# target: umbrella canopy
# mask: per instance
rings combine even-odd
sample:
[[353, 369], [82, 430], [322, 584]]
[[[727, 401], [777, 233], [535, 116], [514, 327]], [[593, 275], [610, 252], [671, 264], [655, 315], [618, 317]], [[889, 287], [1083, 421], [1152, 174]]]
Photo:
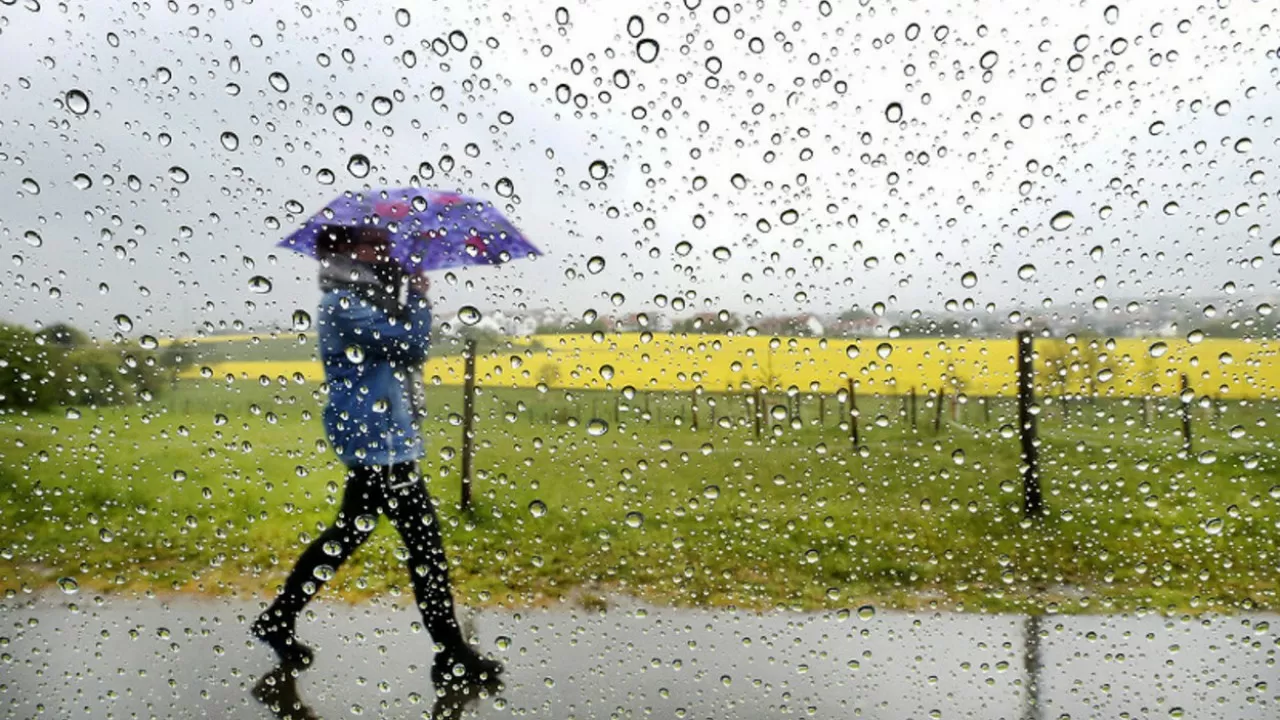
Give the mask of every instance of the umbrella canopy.
[[521, 232], [491, 204], [473, 197], [434, 189], [404, 187], [400, 188], [377, 188], [366, 191], [345, 193], [330, 202], [278, 245], [315, 258], [317, 236], [327, 227], [376, 227], [385, 230], [389, 236], [391, 257], [410, 274], [469, 265], [496, 265], [515, 259], [540, 255], [541, 251], [525, 238]]

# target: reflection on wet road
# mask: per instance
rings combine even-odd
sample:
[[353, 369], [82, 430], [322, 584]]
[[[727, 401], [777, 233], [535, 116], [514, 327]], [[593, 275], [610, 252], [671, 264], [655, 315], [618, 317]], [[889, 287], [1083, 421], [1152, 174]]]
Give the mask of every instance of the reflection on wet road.
[[430, 683], [431, 642], [406, 608], [318, 603], [300, 633], [321, 651], [315, 665], [295, 677], [273, 672], [272, 654], [250, 640], [247, 625], [257, 605], [243, 601], [94, 599], [86, 596], [15, 597], [0, 603], [0, 718], [53, 717], [392, 717], [759, 718], [790, 714], [813, 717], [1038, 719], [1079, 718], [1274, 718], [1280, 716], [1280, 617], [1263, 615], [1206, 618], [1145, 616], [991, 616], [942, 613], [788, 613], [702, 612], [626, 605], [603, 613], [579, 610], [482, 611], [472, 619], [479, 645], [508, 664], [507, 682], [501, 689], [439, 704]]

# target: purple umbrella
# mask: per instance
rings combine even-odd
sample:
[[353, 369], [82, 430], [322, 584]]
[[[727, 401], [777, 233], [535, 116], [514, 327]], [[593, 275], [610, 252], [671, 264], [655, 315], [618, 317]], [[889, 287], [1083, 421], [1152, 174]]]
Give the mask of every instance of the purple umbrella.
[[316, 238], [325, 226], [358, 227], [381, 227], [391, 236], [391, 255], [409, 274], [469, 265], [495, 265], [522, 257], [531, 257], [542, 254], [517, 228], [489, 203], [473, 197], [433, 189], [405, 187], [401, 188], [381, 188], [343, 194], [333, 200], [277, 245], [311, 257], [316, 256]]

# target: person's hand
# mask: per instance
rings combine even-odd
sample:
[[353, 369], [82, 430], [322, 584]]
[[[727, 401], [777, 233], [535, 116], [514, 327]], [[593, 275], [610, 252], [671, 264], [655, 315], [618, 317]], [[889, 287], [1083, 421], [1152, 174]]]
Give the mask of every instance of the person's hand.
[[415, 275], [410, 278], [410, 286], [416, 293], [424, 296], [429, 293], [430, 285], [429, 277], [424, 273]]

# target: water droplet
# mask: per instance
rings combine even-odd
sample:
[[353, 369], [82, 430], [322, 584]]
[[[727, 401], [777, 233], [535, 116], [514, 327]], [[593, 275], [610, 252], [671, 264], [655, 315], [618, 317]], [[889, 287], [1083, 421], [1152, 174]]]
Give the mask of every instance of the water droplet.
[[633, 15], [628, 20], [626, 28], [628, 33], [633, 39], [638, 38], [643, 34], [645, 25], [643, 18], [637, 15]]
[[1242, 137], [1234, 144], [1234, 148], [1237, 153], [1247, 153], [1251, 150], [1252, 142], [1250, 138]]
[[353, 112], [348, 106], [342, 105], [338, 105], [333, 108], [332, 113], [334, 119], [340, 126], [349, 126], [353, 120]]
[[344, 350], [344, 354], [348, 361], [355, 364], [361, 364], [365, 357], [365, 352], [359, 345], [349, 345]]
[[81, 418], [81, 413], [78, 409], [73, 407], [68, 407], [65, 414], [66, 419], [71, 420], [77, 420]]
[[860, 354], [860, 349], [858, 345], [854, 344], [849, 344], [846, 348], [846, 354], [848, 358], [852, 359], [857, 358]]
[[238, 149], [239, 145], [239, 138], [234, 132], [228, 131], [223, 131], [220, 136], [220, 142], [225, 149], [229, 151], [234, 151]]
[[31, 195], [38, 195], [41, 189], [37, 181], [31, 178], [22, 179], [21, 184], [23, 191]]
[[604, 364], [599, 369], [599, 373], [602, 379], [607, 381], [612, 379], [615, 374], [615, 369], [612, 365]]
[[499, 650], [506, 650], [510, 648], [512, 643], [512, 637], [501, 635], [495, 638], [495, 644]]
[[251, 292], [258, 294], [265, 294], [271, 292], [273, 286], [269, 279], [260, 275], [255, 275], [248, 280], [248, 287]]
[[362, 178], [367, 177], [370, 172], [371, 166], [369, 158], [362, 154], [357, 153], [350, 156], [347, 166], [348, 171], [354, 178]]
[[963, 274], [961, 281], [962, 286], [966, 288], [972, 288], [976, 286], [978, 281], [978, 275], [971, 271]]
[[1035, 276], [1036, 272], [1036, 267], [1032, 264], [1028, 263], [1019, 267], [1018, 272], [1018, 277], [1023, 280], [1029, 280]]
[[1231, 103], [1225, 99], [1215, 104], [1214, 111], [1218, 116], [1225, 116], [1231, 111]]
[[82, 190], [86, 190], [92, 187], [93, 183], [91, 177], [83, 173], [77, 173], [72, 180], [73, 183], [76, 188]]
[[605, 435], [609, 429], [608, 423], [602, 419], [596, 418], [590, 420], [587, 424], [586, 429], [588, 434], [596, 437]]
[[739, 173], [736, 173], [730, 177], [730, 181], [734, 188], [741, 190], [746, 188], [747, 180], [743, 174]]
[[885, 117], [890, 122], [896, 123], [902, 120], [903, 114], [903, 108], [901, 104], [897, 102], [892, 102], [885, 108]]
[[873, 619], [875, 617], [876, 611], [874, 607], [870, 605], [865, 605], [858, 608], [857, 613], [858, 618], [865, 621]]
[[114, 317], [115, 325], [120, 332], [130, 332], [133, 328], [133, 324], [132, 319], [127, 315], [123, 314], [119, 314]]
[[292, 314], [292, 329], [298, 332], [303, 332], [309, 330], [312, 325], [312, 318], [305, 310], [297, 309]]
[[477, 308], [470, 305], [460, 307], [457, 313], [458, 320], [465, 325], [470, 326], [476, 325], [482, 318], [482, 312]]
[[1210, 535], [1219, 535], [1223, 532], [1224, 526], [1224, 521], [1220, 518], [1214, 517], [1206, 520], [1203, 525], [1205, 532]]
[[980, 57], [979, 62], [980, 67], [985, 70], [991, 70], [997, 63], [999, 59], [998, 53], [994, 51], [987, 51]]
[[637, 41], [636, 48], [636, 55], [642, 62], [651, 63], [655, 61], [659, 54], [660, 48], [659, 43], [650, 37]]
[[724, 246], [718, 246], [713, 251], [713, 257], [718, 260], [725, 261], [731, 258], [731, 252], [729, 248]]
[[371, 105], [374, 112], [380, 116], [384, 116], [390, 113], [393, 109], [394, 105], [390, 98], [383, 96], [376, 96], [372, 101]]
[[402, 27], [406, 27], [410, 24], [411, 18], [409, 10], [402, 8], [398, 8], [395, 13], [395, 20], [398, 26]]
[[77, 115], [84, 115], [90, 110], [90, 102], [88, 96], [83, 92], [77, 89], [73, 89], [65, 93], [65, 103], [68, 110]]
[[37, 248], [43, 246], [43, 238], [36, 230], [26, 230], [23, 236], [24, 240], [29, 246]]
[[512, 197], [514, 193], [514, 183], [509, 177], [501, 177], [495, 184], [495, 192], [500, 196], [506, 198]]
[[1057, 231], [1063, 231], [1069, 228], [1074, 222], [1074, 215], [1069, 211], [1063, 211], [1059, 212], [1052, 217], [1050, 221], [1050, 226]]
[[336, 177], [333, 171], [327, 168], [322, 168], [316, 172], [316, 178], [318, 183], [325, 185], [330, 185], [334, 183], [336, 179]]
[[1164, 356], [1169, 349], [1167, 344], [1162, 341], [1158, 341], [1149, 346], [1149, 353], [1151, 357], [1156, 358]]
[[587, 267], [588, 271], [592, 274], [598, 274], [605, 268], [606, 264], [605, 260], [599, 256], [593, 256], [588, 260]]
[[888, 359], [893, 352], [893, 348], [891, 344], [886, 342], [883, 342], [877, 345], [876, 352], [881, 359]]
[[139, 340], [140, 346], [144, 349], [153, 350], [158, 348], [159, 344], [158, 340], [154, 335], [144, 334]]
[[178, 184], [185, 184], [189, 179], [189, 173], [183, 168], [179, 166], [174, 166], [169, 168], [168, 175], [171, 180]]
[[1164, 214], [1171, 216], [1179, 213], [1180, 207], [1176, 201], [1169, 201], [1162, 207]]
[[780, 220], [783, 225], [793, 225], [798, 221], [799, 215], [798, 211], [791, 209], [786, 209], [780, 216]]
[[545, 516], [547, 512], [547, 506], [541, 500], [534, 500], [528, 504], [528, 510], [533, 517], [538, 518]]
[[59, 577], [56, 582], [59, 588], [64, 594], [71, 595], [78, 593], [79, 587], [78, 582], [73, 578], [65, 576], [63, 577]]
[[376, 527], [377, 519], [377, 515], [362, 514], [355, 517], [355, 525], [357, 529], [363, 532], [370, 532]]
[[1156, 120], [1149, 125], [1148, 131], [1150, 135], [1155, 136], [1162, 134], [1165, 128], [1165, 122]]
[[609, 166], [604, 160], [594, 160], [588, 167], [590, 177], [596, 180], [603, 180], [609, 175]]
[[625, 522], [628, 527], [635, 528], [640, 528], [644, 521], [644, 517], [640, 512], [634, 511], [626, 513]]
[[287, 92], [289, 88], [289, 80], [282, 72], [271, 72], [267, 79], [272, 88], [281, 93]]
[[1118, 21], [1119, 15], [1119, 8], [1115, 5], [1108, 5], [1104, 11], [1104, 18], [1107, 23], [1114, 24]]

